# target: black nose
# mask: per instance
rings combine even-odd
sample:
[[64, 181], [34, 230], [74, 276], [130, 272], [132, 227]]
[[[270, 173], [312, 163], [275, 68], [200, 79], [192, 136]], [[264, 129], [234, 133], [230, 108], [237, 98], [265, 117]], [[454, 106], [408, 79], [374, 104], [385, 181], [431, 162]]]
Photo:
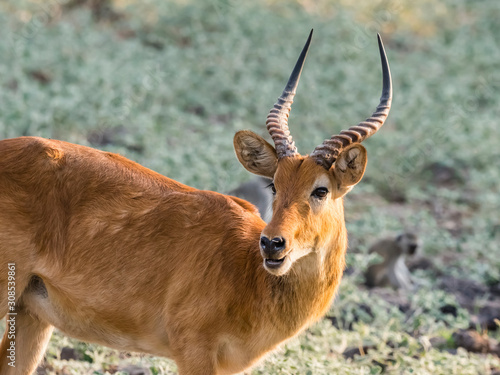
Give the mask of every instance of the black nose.
[[262, 236], [260, 241], [260, 245], [263, 252], [269, 255], [280, 252], [281, 250], [285, 249], [285, 239], [281, 237], [275, 237], [271, 240], [265, 236]]

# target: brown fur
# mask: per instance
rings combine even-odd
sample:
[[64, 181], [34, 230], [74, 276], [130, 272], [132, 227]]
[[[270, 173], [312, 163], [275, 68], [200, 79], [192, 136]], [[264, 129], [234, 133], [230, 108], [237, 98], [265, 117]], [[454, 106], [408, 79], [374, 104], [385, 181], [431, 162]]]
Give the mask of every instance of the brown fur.
[[[331, 302], [343, 272], [347, 238], [343, 214], [341, 174], [326, 170], [307, 157], [288, 158], [277, 162], [274, 149], [265, 148], [267, 164], [260, 169], [264, 175], [277, 164], [274, 180], [277, 190], [273, 218], [267, 227], [249, 202], [213, 192], [197, 190], [169, 179], [117, 155], [63, 142], [30, 137], [0, 140], [0, 317], [7, 315], [7, 262], [16, 263], [17, 331], [16, 369], [7, 366], [6, 352], [9, 342], [5, 336], [0, 347], [0, 374], [30, 374], [42, 356], [53, 326], [70, 336], [123, 350], [145, 352], [175, 359], [182, 375], [228, 374], [242, 371], [283, 341], [295, 335], [323, 315]], [[260, 233], [286, 235], [290, 240], [289, 254], [300, 253], [287, 274], [276, 276], [264, 268], [259, 246]], [[321, 205], [310, 200], [311, 189], [318, 178], [327, 183], [332, 192]]]

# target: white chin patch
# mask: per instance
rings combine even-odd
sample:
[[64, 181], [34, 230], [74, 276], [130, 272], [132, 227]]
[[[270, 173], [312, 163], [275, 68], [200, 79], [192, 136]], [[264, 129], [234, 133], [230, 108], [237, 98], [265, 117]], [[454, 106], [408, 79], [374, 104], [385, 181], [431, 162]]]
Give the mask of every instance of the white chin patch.
[[292, 259], [290, 259], [292, 263], [296, 262], [299, 259], [311, 253], [313, 249], [307, 248], [304, 249], [298, 249], [291, 252], [290, 252], [288, 256]]

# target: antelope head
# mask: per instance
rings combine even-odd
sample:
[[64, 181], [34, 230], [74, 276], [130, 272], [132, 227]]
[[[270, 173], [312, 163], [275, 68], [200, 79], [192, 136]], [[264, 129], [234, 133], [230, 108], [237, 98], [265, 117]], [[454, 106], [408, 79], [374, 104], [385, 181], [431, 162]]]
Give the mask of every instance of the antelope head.
[[234, 145], [237, 157], [243, 166], [250, 172], [273, 179], [271, 186], [274, 196], [272, 221], [261, 232], [260, 249], [265, 269], [275, 276], [285, 275], [298, 260], [312, 254], [318, 255], [314, 259], [324, 259], [328, 252], [335, 251], [344, 253], [346, 245], [345, 232], [342, 197], [352, 189], [361, 179], [364, 173], [367, 161], [367, 151], [360, 143], [378, 131], [388, 116], [392, 99], [392, 86], [389, 66], [380, 35], [378, 41], [383, 73], [383, 88], [380, 102], [373, 114], [364, 121], [327, 139], [310, 154], [303, 156], [298, 153], [289, 131], [287, 121], [312, 36], [312, 30], [283, 92], [269, 114], [266, 122], [267, 128], [274, 142], [274, 147], [260, 136], [250, 131], [241, 131], [235, 134]]

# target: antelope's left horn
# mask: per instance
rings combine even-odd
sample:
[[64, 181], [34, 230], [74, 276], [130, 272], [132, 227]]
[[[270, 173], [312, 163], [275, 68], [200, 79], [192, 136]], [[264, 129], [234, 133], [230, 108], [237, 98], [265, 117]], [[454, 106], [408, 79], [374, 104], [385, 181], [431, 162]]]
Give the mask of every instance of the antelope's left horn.
[[322, 165], [328, 170], [336, 160], [343, 148], [353, 143], [360, 143], [377, 132], [382, 126], [388, 116], [390, 110], [392, 99], [392, 84], [390, 70], [388, 62], [381, 37], [377, 34], [383, 74], [383, 88], [380, 102], [375, 111], [370, 117], [356, 125], [351, 127], [347, 130], [343, 130], [339, 135], [332, 136], [330, 139], [326, 140], [313, 151], [310, 156], [315, 159], [317, 163]]
[[288, 127], [288, 118], [296, 91], [302, 70], [312, 37], [313, 31], [312, 29], [304, 47], [289, 78], [288, 82], [281, 96], [279, 97], [277, 102], [271, 110], [267, 117], [266, 124], [268, 130], [274, 142], [278, 158], [279, 159], [286, 157], [292, 156], [297, 154], [297, 150], [294, 143]]

